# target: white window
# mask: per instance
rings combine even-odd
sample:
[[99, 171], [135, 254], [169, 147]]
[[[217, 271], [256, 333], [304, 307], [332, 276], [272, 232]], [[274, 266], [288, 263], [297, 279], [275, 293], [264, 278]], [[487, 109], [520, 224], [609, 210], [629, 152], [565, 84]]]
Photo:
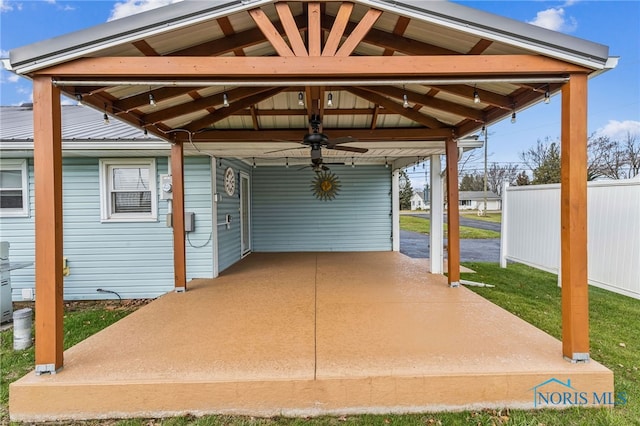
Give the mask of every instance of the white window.
[[101, 209], [101, 221], [157, 221], [156, 168], [155, 159], [105, 159], [100, 161]]
[[0, 216], [5, 217], [11, 216], [18, 217], [27, 217], [29, 213], [28, 176], [27, 160], [2, 160], [0, 163]]

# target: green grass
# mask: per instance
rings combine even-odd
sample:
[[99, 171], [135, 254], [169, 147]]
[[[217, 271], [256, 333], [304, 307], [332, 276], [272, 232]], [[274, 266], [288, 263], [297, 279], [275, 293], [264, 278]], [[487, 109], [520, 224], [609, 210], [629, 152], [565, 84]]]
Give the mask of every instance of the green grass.
[[502, 217], [502, 212], [490, 212], [485, 214], [485, 216], [478, 216], [477, 211], [468, 212], [464, 211], [466, 212], [461, 212], [461, 216], [462, 215], [470, 219], [474, 219], [489, 222], [497, 223], [501, 223]]
[[[83, 340], [134, 311], [143, 302], [121, 304], [103, 303], [91, 304], [67, 303], [64, 318], [64, 348], [68, 348]], [[23, 376], [34, 368], [35, 362], [34, 347], [20, 351], [13, 351], [13, 330], [9, 329], [0, 333], [0, 367], [1, 371], [0, 390], [0, 424], [4, 424], [8, 417], [9, 384]], [[91, 306], [84, 309], [83, 306]]]
[[[430, 221], [429, 219], [405, 215], [400, 215], [400, 227], [402, 230], [420, 233], [427, 235], [429, 234]], [[462, 226], [460, 226], [460, 239], [477, 239], [500, 238], [500, 234], [498, 232]], [[448, 234], [448, 227], [445, 223], [444, 228], [445, 239]]]
[[[592, 357], [614, 371], [616, 392], [627, 392], [628, 404], [612, 408], [572, 408], [564, 410], [548, 409], [532, 411], [520, 410], [479, 410], [450, 413], [432, 413], [397, 415], [371, 415], [327, 416], [315, 418], [258, 418], [239, 416], [207, 416], [199, 418], [188, 416], [165, 419], [136, 419], [117, 421], [95, 421], [66, 423], [79, 425], [156, 426], [209, 425], [213, 426], [278, 425], [300, 426], [349, 425], [357, 426], [380, 425], [441, 425], [498, 426], [502, 425], [525, 426], [571, 426], [576, 425], [627, 426], [640, 425], [640, 301], [595, 288], [590, 288], [590, 309]], [[497, 264], [481, 263], [464, 263], [477, 272], [473, 274], [463, 274], [461, 278], [495, 284], [496, 288], [469, 288], [557, 338], [561, 334], [560, 293], [556, 276], [521, 265], [512, 265], [502, 270]], [[99, 308], [68, 312], [65, 316], [65, 346], [70, 346], [129, 313], [132, 309], [109, 309]], [[6, 420], [7, 402], [7, 382], [18, 378], [33, 367], [33, 350], [12, 352], [11, 331], [2, 332], [2, 415], [0, 425]]]

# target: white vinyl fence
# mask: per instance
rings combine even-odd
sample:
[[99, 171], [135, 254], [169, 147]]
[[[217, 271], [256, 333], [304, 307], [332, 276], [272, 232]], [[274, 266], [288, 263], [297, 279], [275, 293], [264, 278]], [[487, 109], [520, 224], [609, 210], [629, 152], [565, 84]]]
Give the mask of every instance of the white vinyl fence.
[[[640, 177], [630, 180], [588, 182], [588, 197], [588, 280], [592, 285], [632, 297], [640, 299]], [[505, 268], [507, 259], [558, 274], [560, 259], [560, 184], [504, 187], [501, 245], [501, 265]]]

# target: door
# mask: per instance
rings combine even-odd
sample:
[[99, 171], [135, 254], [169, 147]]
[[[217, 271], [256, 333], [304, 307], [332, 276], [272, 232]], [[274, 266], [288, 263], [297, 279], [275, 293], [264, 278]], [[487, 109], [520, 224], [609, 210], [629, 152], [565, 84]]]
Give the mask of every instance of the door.
[[250, 217], [251, 219], [250, 210], [251, 209], [250, 202], [251, 198], [250, 193], [250, 176], [242, 171], [240, 174], [240, 213], [241, 245], [241, 255], [244, 256], [248, 254], [251, 250], [251, 228]]

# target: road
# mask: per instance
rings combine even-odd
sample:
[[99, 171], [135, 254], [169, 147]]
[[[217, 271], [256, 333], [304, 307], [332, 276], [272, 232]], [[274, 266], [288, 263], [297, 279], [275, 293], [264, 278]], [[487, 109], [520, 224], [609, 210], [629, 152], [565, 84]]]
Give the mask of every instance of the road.
[[[500, 254], [500, 238], [494, 239], [464, 239], [460, 240], [461, 261], [470, 261], [499, 262]], [[400, 252], [408, 256], [415, 258], [429, 258], [429, 236], [417, 233], [400, 230]], [[493, 231], [500, 232], [500, 224], [478, 220], [471, 219], [467, 217], [461, 217], [460, 222], [461, 226], [466, 226]], [[412, 216], [420, 217], [429, 219], [431, 215], [427, 214], [412, 214]], [[447, 245], [447, 240], [445, 239], [443, 244]], [[446, 259], [447, 255], [446, 249], [444, 253]]]

